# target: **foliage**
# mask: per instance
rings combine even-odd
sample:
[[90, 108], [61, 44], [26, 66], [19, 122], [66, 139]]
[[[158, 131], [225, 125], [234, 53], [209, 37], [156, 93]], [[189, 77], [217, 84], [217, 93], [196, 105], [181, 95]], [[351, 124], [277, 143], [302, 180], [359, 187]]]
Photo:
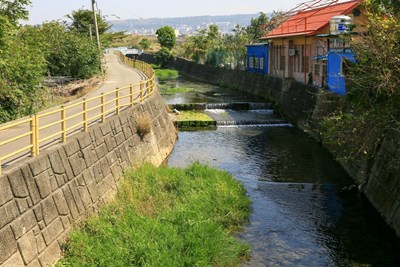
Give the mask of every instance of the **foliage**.
[[4, 0], [0, 1], [0, 17], [6, 18], [6, 20], [10, 23], [14, 25], [17, 25], [19, 20], [24, 20], [28, 19], [29, 12], [26, 8], [27, 5], [31, 4], [31, 0]]
[[178, 120], [181, 121], [200, 121], [213, 122], [214, 120], [209, 116], [205, 113], [200, 111], [180, 111], [180, 113], [178, 116]]
[[194, 88], [182, 87], [170, 87], [159, 85], [160, 93], [163, 95], [174, 95], [178, 93], [187, 93], [195, 91], [192, 89]]
[[157, 38], [162, 48], [167, 48], [165, 49], [171, 50], [176, 44], [176, 37], [175, 32], [173, 28], [169, 26], [165, 26], [161, 28], [159, 28], [156, 32]]
[[[68, 18], [72, 20], [71, 28], [79, 32], [88, 36], [93, 35], [94, 37], [95, 33], [95, 25], [93, 13], [91, 10], [85, 9], [79, 9], [74, 11], [69, 15], [67, 15]], [[107, 21], [98, 14], [96, 14], [97, 19], [98, 29], [100, 35], [104, 33], [111, 28], [111, 24], [110, 26]]]
[[248, 255], [249, 247], [232, 237], [229, 233], [240, 229], [242, 224], [248, 219], [250, 208], [250, 202], [242, 185], [226, 172], [221, 171], [196, 163], [185, 169], [162, 167], [158, 168], [148, 165], [142, 167], [138, 170], [127, 172], [122, 182], [115, 202], [100, 211], [99, 215], [88, 220], [80, 228], [72, 232], [70, 242], [64, 246], [66, 257], [59, 262], [58, 266], [235, 266]]
[[[200, 30], [196, 35], [187, 37], [182, 45], [183, 50], [179, 56], [192, 60], [198, 63], [204, 63], [209, 65], [218, 67], [225, 66], [236, 68], [244, 66], [244, 64], [246, 57], [246, 45], [250, 43], [256, 42], [272, 27], [277, 27], [277, 22], [267, 26], [265, 25], [271, 20], [266, 14], [261, 12], [259, 17], [251, 19], [251, 24], [247, 27], [243, 27], [237, 24], [233, 29], [231, 34], [222, 35], [219, 31], [217, 25], [212, 25], [207, 29]], [[272, 19], [276, 18], [282, 14], [278, 12], [274, 12]]]
[[[0, 16], [0, 20], [3, 22], [0, 27], [1, 31], [0, 40], [0, 122], [4, 122], [10, 120], [35, 112], [43, 103], [46, 93], [40, 83], [46, 71], [46, 63], [44, 55], [40, 47], [41, 43], [31, 36], [26, 29], [18, 27], [10, 22], [7, 17], [11, 14], [15, 14], [16, 18], [11, 18], [11, 21], [23, 15], [18, 11], [15, 13], [8, 9], [9, 14], [6, 16]], [[20, 3], [16, 0], [15, 4]]]
[[143, 38], [139, 43], [139, 46], [144, 50], [145, 50], [149, 49], [151, 45], [151, 41], [148, 39], [147, 38]]
[[257, 18], [252, 18], [249, 26], [247, 26], [246, 31], [248, 35], [249, 40], [249, 44], [258, 42], [261, 37], [266, 33], [264, 26], [269, 20], [269, 18], [266, 13], [260, 12], [260, 16]]
[[166, 69], [156, 68], [155, 71], [155, 75], [160, 79], [170, 78], [174, 78], [179, 76], [179, 71], [170, 69]]
[[394, 133], [398, 134], [400, 130], [400, 112], [398, 105], [400, 98], [400, 26], [398, 22], [398, 15], [392, 5], [385, 6], [384, 1], [365, 1], [365, 10], [368, 20], [365, 33], [359, 36], [347, 36], [346, 41], [350, 43], [357, 60], [357, 64], [350, 64], [347, 69], [347, 82], [348, 92], [346, 96], [346, 106], [344, 110], [327, 117], [322, 124], [325, 141], [343, 148], [343, 140], [347, 141], [347, 147], [353, 148], [346, 150], [343, 157], [356, 157], [373, 158], [383, 140]]
[[171, 51], [167, 48], [166, 47], [162, 47], [155, 55], [155, 59], [157, 64], [161, 66], [159, 67], [165, 67], [165, 66], [169, 61], [172, 57], [172, 55]]

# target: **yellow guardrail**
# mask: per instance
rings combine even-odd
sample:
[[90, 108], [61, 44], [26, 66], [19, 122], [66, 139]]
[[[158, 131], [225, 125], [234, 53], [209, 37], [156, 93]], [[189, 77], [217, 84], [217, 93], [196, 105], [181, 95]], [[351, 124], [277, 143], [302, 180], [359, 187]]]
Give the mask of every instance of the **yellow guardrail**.
[[[129, 85], [91, 98], [84, 98], [79, 101], [53, 110], [32, 115], [28, 118], [9, 123], [0, 127], [0, 133], [16, 127], [21, 127], [28, 124], [28, 131], [0, 142], [0, 150], [5, 145], [25, 139], [29, 136], [29, 144], [10, 152], [6, 155], [0, 156], [0, 176], [3, 170], [1, 165], [3, 161], [24, 152], [34, 156], [39, 155], [41, 146], [44, 142], [66, 142], [68, 136], [78, 131], [87, 132], [89, 125], [98, 122], [104, 122], [106, 117], [114, 114], [118, 115], [123, 108], [134, 106], [136, 104], [142, 102], [153, 94], [155, 87], [155, 75], [154, 71], [150, 65], [141, 61], [129, 59], [119, 52], [118, 55], [122, 62], [130, 66], [139, 70], [146, 75], [147, 79], [143, 80], [138, 83]], [[45, 117], [59, 115], [59, 120], [48, 122], [44, 122]], [[48, 129], [52, 133], [41, 138], [41, 131]], [[53, 131], [51, 127], [59, 129]]]

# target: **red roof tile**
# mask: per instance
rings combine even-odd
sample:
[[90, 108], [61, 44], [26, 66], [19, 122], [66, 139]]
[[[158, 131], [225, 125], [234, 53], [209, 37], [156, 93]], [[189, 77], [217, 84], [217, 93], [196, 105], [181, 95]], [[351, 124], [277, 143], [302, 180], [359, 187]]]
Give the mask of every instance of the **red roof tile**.
[[337, 4], [320, 8], [297, 13], [285, 21], [277, 28], [271, 31], [267, 36], [261, 39], [272, 38], [301, 35], [313, 35], [318, 33], [322, 29], [329, 24], [330, 20], [333, 16], [348, 14], [350, 12], [358, 6], [358, 1], [354, 0], [356, 1], [351, 1]]

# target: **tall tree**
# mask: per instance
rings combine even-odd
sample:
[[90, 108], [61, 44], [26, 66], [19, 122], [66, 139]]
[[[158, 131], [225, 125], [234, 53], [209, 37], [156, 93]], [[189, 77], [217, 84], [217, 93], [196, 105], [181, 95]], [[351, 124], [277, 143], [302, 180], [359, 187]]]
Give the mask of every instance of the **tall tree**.
[[[74, 11], [69, 15], [67, 15], [68, 18], [72, 20], [71, 28], [76, 30], [81, 33], [85, 34], [89, 36], [91, 33], [95, 34], [95, 26], [94, 20], [93, 13], [91, 10], [85, 9], [79, 9]], [[104, 33], [111, 28], [111, 24], [110, 26], [107, 21], [98, 14], [97, 13], [97, 18], [99, 34], [103, 34]]]
[[26, 8], [27, 5], [31, 4], [31, 0], [1, 0], [0, 3], [0, 16], [7, 18], [7, 20], [11, 23], [15, 25], [18, 24], [18, 20], [22, 19], [24, 20], [28, 18], [29, 13], [27, 9]]
[[265, 34], [266, 30], [264, 26], [269, 20], [269, 18], [266, 13], [260, 12], [260, 16], [256, 18], [252, 18], [249, 26], [247, 26], [246, 31], [249, 36], [249, 43], [253, 43], [258, 42], [261, 37]]
[[176, 45], [176, 37], [175, 32], [173, 28], [169, 26], [165, 26], [163, 27], [158, 29], [156, 32], [157, 37], [158, 41], [162, 47], [164, 47], [170, 50]]

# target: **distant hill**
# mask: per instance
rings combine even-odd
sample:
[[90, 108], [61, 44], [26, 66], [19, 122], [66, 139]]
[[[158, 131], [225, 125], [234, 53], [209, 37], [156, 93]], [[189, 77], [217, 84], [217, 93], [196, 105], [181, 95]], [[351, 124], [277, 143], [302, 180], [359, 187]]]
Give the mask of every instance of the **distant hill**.
[[111, 32], [124, 31], [130, 33], [134, 33], [146, 35], [146, 34], [150, 35], [155, 34], [156, 29], [166, 26], [170, 26], [179, 31], [180, 34], [187, 35], [196, 32], [196, 30], [201, 29], [208, 28], [209, 25], [214, 24], [218, 25], [220, 30], [225, 33], [231, 32], [234, 27], [238, 24], [243, 27], [250, 25], [251, 18], [256, 18], [261, 14], [239, 14], [235, 15], [207, 16], [178, 17], [174, 18], [156, 18], [142, 19], [120, 20], [113, 20], [108, 22], [112, 25]]

